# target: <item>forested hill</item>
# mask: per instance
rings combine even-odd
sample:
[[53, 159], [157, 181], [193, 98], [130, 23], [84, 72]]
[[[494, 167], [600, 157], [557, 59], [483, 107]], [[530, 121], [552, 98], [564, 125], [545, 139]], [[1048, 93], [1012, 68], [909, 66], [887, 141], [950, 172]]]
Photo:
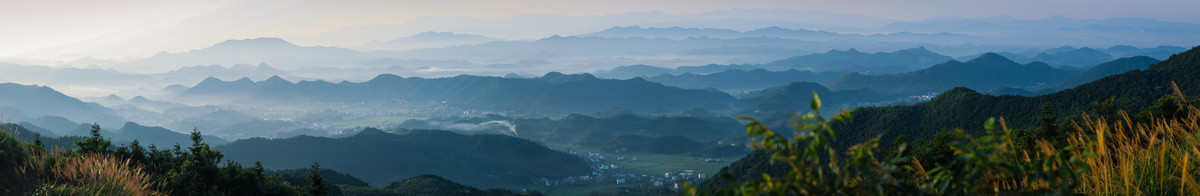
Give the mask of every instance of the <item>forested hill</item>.
[[682, 89], [651, 82], [638, 78], [625, 80], [600, 79], [588, 74], [569, 75], [552, 72], [538, 78], [508, 78], [464, 75], [447, 78], [407, 78], [388, 74], [380, 75], [368, 81], [360, 83], [341, 82], [336, 84], [322, 81], [304, 81], [292, 83], [277, 77], [259, 82], [253, 82], [246, 79], [230, 82], [208, 79], [182, 93], [179, 99], [196, 100], [255, 101], [276, 102], [337, 101], [394, 101], [401, 100], [414, 103], [443, 103], [449, 106], [485, 110], [514, 111], [520, 113], [553, 113], [560, 114], [597, 112], [617, 108], [638, 112], [659, 113], [673, 113], [696, 107], [719, 111], [728, 109], [734, 98], [726, 93], [704, 90]]
[[[1139, 112], [1161, 110], [1153, 107], [1160, 98], [1174, 92], [1171, 82], [1175, 81], [1182, 92], [1189, 100], [1200, 95], [1200, 46], [1175, 55], [1144, 70], [1134, 70], [1111, 76], [1062, 91], [1034, 97], [985, 95], [970, 89], [960, 87], [944, 92], [930, 101], [913, 105], [857, 108], [851, 112], [852, 120], [847, 123], [834, 123], [833, 128], [837, 134], [834, 146], [843, 149], [879, 136], [883, 149], [888, 149], [898, 136], [904, 136], [908, 142], [939, 140], [933, 135], [944, 130], [962, 129], [969, 134], [979, 135], [982, 131], [984, 122], [990, 117], [1004, 117], [1007, 127], [1014, 129], [1033, 129], [1039, 126], [1039, 117], [1044, 114], [1043, 105], [1052, 105], [1051, 116], [1057, 116], [1058, 123], [1064, 123], [1073, 117], [1086, 113], [1092, 116], [1111, 116], [1115, 110], [1125, 110], [1138, 119]], [[763, 174], [779, 175], [788, 172], [785, 165], [770, 163], [770, 154], [755, 152], [720, 170], [741, 180], [758, 179]], [[722, 179], [713, 178], [700, 185], [711, 188], [723, 186]]]
[[0, 111], [8, 121], [24, 121], [48, 115], [55, 116], [61, 116], [75, 121], [103, 123], [108, 124], [118, 124], [126, 121], [117, 116], [115, 111], [94, 103], [85, 102], [63, 94], [49, 87], [33, 85], [26, 85], [11, 83], [0, 83], [0, 104]]
[[833, 91], [817, 83], [805, 82], [795, 82], [782, 86], [769, 88], [746, 95], [744, 99], [739, 100], [739, 104], [743, 109], [738, 113], [745, 114], [756, 115], [773, 113], [778, 112], [791, 112], [809, 110], [809, 103], [812, 98], [812, 93], [818, 93], [824, 100], [825, 104], [836, 107], [847, 107], [845, 105], [862, 102], [876, 102], [894, 99], [890, 96], [885, 96], [868, 89], [860, 90], [855, 90]]
[[772, 70], [784, 70], [788, 69], [809, 70], [820, 72], [834, 71], [845, 72], [872, 71], [884, 73], [897, 73], [920, 69], [934, 64], [949, 61], [953, 58], [924, 49], [926, 48], [920, 47], [889, 52], [865, 53], [852, 48], [846, 51], [834, 50], [824, 53], [799, 56], [768, 63], [758, 66]]
[[1108, 62], [1096, 65], [1084, 72], [1066, 79], [1056, 84], [1050, 86], [1047, 88], [1058, 90], [1070, 88], [1089, 82], [1094, 81], [1107, 76], [1122, 73], [1131, 70], [1138, 70], [1150, 68], [1149, 66], [1159, 62], [1159, 60], [1145, 56], [1137, 56], [1133, 57], [1123, 58]]
[[696, 89], [706, 88], [729, 89], [734, 90], [759, 89], [783, 85], [788, 83], [802, 81], [820, 83], [824, 83], [829, 81], [843, 73], [828, 72], [816, 73], [810, 71], [801, 71], [793, 69], [775, 72], [762, 69], [747, 70], [735, 69], [730, 69], [725, 71], [703, 75], [690, 73], [686, 73], [678, 75], [664, 74], [652, 77], [646, 77], [647, 80], [661, 83], [665, 85]]
[[1058, 92], [1034, 97], [984, 95], [966, 88], [956, 88], [945, 92], [928, 102], [905, 106], [867, 107], [852, 111], [853, 121], [839, 126], [839, 144], [854, 144], [883, 133], [883, 142], [900, 135], [904, 135], [909, 138], [927, 138], [939, 130], [961, 128], [971, 133], [979, 133], [982, 129], [981, 123], [990, 117], [1004, 117], [1009, 127], [1018, 128], [1032, 128], [1038, 125], [1037, 117], [1042, 114], [1042, 104], [1052, 103], [1055, 113], [1062, 123], [1069, 116], [1078, 116], [1086, 112], [1094, 112], [1093, 103], [1104, 103], [1111, 98], [1115, 98], [1109, 108], [1128, 111], [1132, 115], [1152, 105], [1157, 99], [1173, 93], [1171, 82], [1175, 81], [1186, 97], [1195, 97], [1200, 94], [1200, 49], [1194, 48], [1185, 52], [1177, 54], [1144, 70], [1134, 70], [1108, 77]]
[[539, 144], [526, 140], [507, 136], [482, 134], [464, 135], [446, 131], [424, 130], [415, 130], [400, 134], [387, 133], [371, 128], [347, 138], [330, 138], [303, 136], [285, 139], [268, 139], [258, 138], [241, 140], [217, 147], [228, 159], [245, 164], [252, 164], [259, 160], [266, 168], [281, 169], [301, 168], [318, 161], [322, 167], [345, 172], [377, 186], [423, 174], [433, 174], [470, 185], [527, 184], [531, 178], [556, 178], [570, 176], [588, 175], [591, 170], [581, 158], [565, 153], [551, 150]]
[[952, 61], [932, 66], [928, 68], [906, 73], [877, 75], [866, 75], [859, 73], [850, 73], [830, 82], [828, 86], [833, 89], [857, 89], [868, 88], [885, 93], [904, 94], [919, 94], [944, 91], [956, 87], [966, 87], [974, 89], [989, 90], [1002, 87], [1028, 87], [1057, 82], [1074, 74], [1073, 71], [1062, 70], [1054, 68], [1044, 63], [1037, 62], [1021, 65], [995, 53], [987, 53], [975, 59], [964, 62]]

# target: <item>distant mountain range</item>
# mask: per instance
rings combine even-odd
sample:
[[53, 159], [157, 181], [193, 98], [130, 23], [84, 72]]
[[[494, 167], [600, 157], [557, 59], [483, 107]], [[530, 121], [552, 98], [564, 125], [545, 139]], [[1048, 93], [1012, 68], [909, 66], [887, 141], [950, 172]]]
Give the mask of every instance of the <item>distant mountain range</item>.
[[463, 135], [447, 131], [425, 130], [413, 130], [398, 134], [387, 133], [374, 129], [366, 129], [353, 136], [344, 138], [328, 138], [301, 136], [285, 139], [265, 139], [259, 138], [240, 140], [216, 147], [230, 160], [247, 164], [260, 160], [265, 167], [275, 169], [300, 168], [317, 161], [324, 167], [348, 173], [376, 186], [424, 174], [433, 174], [471, 185], [527, 184], [531, 178], [557, 178], [590, 174], [591, 169], [580, 157], [552, 150], [533, 142], [508, 136], [483, 134], [473, 135]]
[[1149, 68], [1150, 66], [1159, 62], [1159, 60], [1150, 57], [1142, 56], [1137, 56], [1133, 57], [1123, 58], [1093, 66], [1088, 70], [1066, 79], [1056, 84], [1045, 87], [1049, 89], [1059, 90], [1072, 88], [1086, 83], [1101, 79], [1105, 77], [1122, 73], [1133, 70], [1143, 70]]
[[756, 89], [761, 89], [769, 87], [778, 86], [794, 82], [809, 82], [824, 83], [833, 79], [843, 73], [815, 73], [811, 71], [800, 71], [793, 69], [785, 71], [774, 72], [763, 69], [756, 69], [747, 71], [739, 69], [730, 69], [725, 71], [703, 75], [688, 73], [678, 75], [664, 74], [652, 77], [645, 77], [646, 80], [661, 83], [665, 85], [686, 88], [697, 89], [706, 88], [729, 89], [743, 90]]
[[577, 112], [588, 113], [618, 108], [641, 112], [662, 113], [676, 112], [695, 107], [717, 110], [726, 110], [734, 98], [724, 93], [701, 90], [688, 90], [666, 86], [641, 79], [621, 80], [599, 79], [589, 74], [568, 75], [552, 72], [538, 78], [523, 79], [464, 75], [450, 78], [405, 78], [388, 74], [380, 75], [366, 82], [356, 83], [344, 82], [336, 84], [322, 81], [302, 81], [294, 84], [276, 76], [260, 82], [244, 79], [228, 82], [210, 78], [183, 92], [177, 99], [195, 101], [259, 101], [281, 103], [300, 103], [310, 101], [391, 101], [400, 100], [416, 103], [438, 103], [457, 107], [523, 113], [548, 113], [567, 114]]
[[375, 59], [375, 56], [354, 50], [334, 47], [314, 46], [307, 47], [295, 45], [287, 41], [277, 38], [257, 38], [241, 40], [229, 40], [204, 48], [178, 53], [170, 53], [164, 52], [138, 61], [127, 63], [126, 67], [131, 67], [143, 72], [161, 72], [187, 66], [200, 65], [226, 65], [266, 63], [289, 68], [320, 66], [351, 65]]
[[741, 110], [736, 113], [742, 114], [757, 115], [778, 113], [781, 112], [794, 112], [807, 111], [811, 110], [809, 104], [812, 99], [814, 93], [819, 94], [825, 105], [832, 106], [829, 108], [842, 108], [860, 105], [862, 103], [889, 101], [896, 99], [894, 96], [889, 96], [870, 90], [853, 90], [833, 91], [819, 84], [810, 82], [794, 82], [783, 86], [773, 87], [750, 93], [744, 96], [745, 98], [739, 100], [739, 105]]
[[[1026, 43], [1035, 43], [1043, 45], [1069, 45], [1074, 42], [1085, 40], [1096, 45], [1136, 44], [1141, 45], [1175, 45], [1200, 42], [1200, 38], [1194, 36], [1200, 29], [1200, 24], [1178, 23], [1161, 21], [1147, 18], [1129, 18], [1077, 19], [1059, 16], [1033, 20], [1016, 19], [1010, 16], [998, 16], [986, 18], [937, 18], [925, 20], [897, 22], [886, 25], [877, 30], [885, 32], [898, 32], [903, 31], [923, 33], [950, 32], [985, 36], [1006, 37], [994, 41], [1012, 41]], [[973, 44], [998, 44], [994, 42], [974, 41]]]
[[[833, 50], [823, 53], [818, 53], [800, 56], [795, 56], [762, 64], [740, 64], [720, 65], [712, 64], [701, 66], [683, 66], [671, 69], [646, 65], [637, 65], [621, 66], [608, 70], [603, 70], [595, 72], [597, 76], [608, 78], [616, 78], [651, 77], [666, 74], [678, 75], [687, 73], [703, 75], [731, 70], [743, 70], [764, 69], [778, 71], [796, 70], [818, 72], [857, 72], [888, 73], [902, 72], [920, 69], [931, 65], [948, 61], [953, 59], [928, 50], [922, 47], [918, 47], [890, 52], [866, 53], [852, 48], [844, 51], [840, 50]], [[821, 81], [816, 79], [807, 81]]]
[[[981, 133], [982, 128], [977, 124], [989, 117], [1005, 117], [1010, 128], [1029, 128], [1036, 125], [1036, 117], [1041, 114], [1041, 106], [1048, 102], [1053, 103], [1054, 109], [1058, 114], [1066, 116], [1095, 111], [1091, 103], [1104, 101], [1111, 98], [1117, 99], [1118, 103], [1114, 109], [1129, 111], [1133, 113], [1149, 106], [1157, 99], [1173, 92], [1171, 82], [1176, 82], [1186, 97], [1191, 97], [1200, 92], [1200, 66], [1200, 49], [1194, 48], [1149, 66], [1146, 70], [1133, 70], [1106, 77], [1071, 88], [1056, 92], [1034, 97], [1004, 96], [985, 95], [966, 88], [956, 88], [945, 92], [930, 101], [909, 106], [874, 107], [860, 108], [854, 112], [855, 120], [839, 130], [853, 130], [863, 136], [878, 134], [875, 130], [880, 126], [887, 126], [891, 127], [884, 140], [897, 134], [918, 138], [932, 135], [931, 130], [942, 128], [964, 128], [970, 133]], [[1110, 64], [1119, 67], [1121, 62]], [[1136, 59], [1125, 59], [1124, 61], [1132, 61]]]
[[1051, 54], [1044, 52], [1032, 57], [1032, 60], [1046, 63], [1056, 67], [1071, 67], [1086, 68], [1101, 63], [1110, 61], [1115, 59], [1115, 57], [1107, 53], [1095, 49], [1084, 47], [1085, 48], [1071, 49]]
[[60, 116], [77, 121], [111, 124], [118, 124], [126, 122], [121, 117], [117, 116], [115, 112], [98, 104], [85, 102], [63, 94], [49, 87], [32, 85], [24, 85], [12, 83], [2, 83], [0, 87], [0, 100], [0, 113], [4, 113], [5, 117], [15, 121], [31, 120], [46, 115]]
[[419, 33], [408, 37], [385, 41], [371, 41], [351, 48], [364, 51], [378, 51], [382, 50], [393, 51], [399, 51], [424, 48], [437, 48], [464, 45], [468, 45], [484, 43], [494, 41], [500, 41], [500, 39], [492, 38], [478, 35], [464, 34], [459, 34], [447, 32], [430, 32]]
[[664, 28], [650, 27], [645, 28], [638, 26], [629, 26], [627, 27], [614, 27], [593, 33], [579, 35], [587, 37], [634, 37], [657, 38], [680, 39], [695, 37], [704, 37], [730, 39], [736, 38], [755, 37], [768, 37], [785, 38], [805, 40], [823, 40], [861, 36], [856, 34], [842, 34], [824, 31], [797, 29], [791, 29], [775, 26], [742, 32], [730, 29], [700, 28], [684, 28], [677, 26]]
[[[144, 146], [157, 145], [160, 149], [172, 146], [176, 144], [187, 145], [191, 143], [189, 134], [177, 132], [160, 127], [146, 126], [131, 122], [126, 122], [120, 128], [113, 131], [118, 125], [112, 124], [101, 124], [101, 136], [112, 140], [114, 145], [125, 145], [135, 140], [139, 141], [140, 145]], [[84, 137], [90, 137], [90, 131], [92, 127], [92, 123], [77, 123], [61, 117], [53, 116], [45, 116], [39, 118], [27, 121], [23, 121], [17, 124], [25, 129], [40, 133], [42, 136], [52, 138], [60, 136], [73, 138], [73, 136]], [[206, 142], [216, 145], [227, 143], [228, 141], [218, 137], [214, 137], [207, 134], [204, 138]], [[62, 147], [74, 148], [74, 146], [67, 145]]]
[[151, 100], [142, 96], [137, 96], [127, 100], [116, 95], [110, 95], [105, 97], [83, 98], [89, 101], [97, 103], [117, 110], [126, 109], [133, 109], [157, 112], [163, 112], [170, 109], [179, 108], [188, 106], [183, 104], [164, 101]]
[[824, 53], [799, 56], [789, 58], [760, 65], [761, 67], [773, 70], [783, 70], [788, 69], [809, 70], [821, 72], [829, 71], [846, 72], [873, 72], [873, 74], [904, 72], [924, 68], [934, 64], [942, 63], [953, 59], [925, 49], [921, 47], [890, 52], [864, 53], [852, 48], [844, 51], [834, 50]]
[[[940, 130], [959, 129], [970, 135], [984, 134], [981, 123], [989, 118], [1003, 117], [1008, 129], [1032, 129], [1039, 125], [1038, 117], [1043, 114], [1042, 106], [1050, 105], [1060, 122], [1064, 122], [1064, 116], [1087, 114], [1096, 117], [1113, 117], [1115, 111], [1128, 111], [1132, 118], [1140, 118], [1137, 113], [1147, 110], [1158, 99], [1174, 92], [1173, 81], [1186, 98], [1200, 95], [1200, 46], [1170, 57], [1143, 70], [1135, 69], [1089, 82], [1075, 87], [1052, 93], [1032, 97], [984, 95], [967, 88], [956, 88], [943, 92], [928, 102], [906, 105], [858, 108], [851, 112], [853, 120], [843, 123], [835, 123], [833, 128], [838, 131], [836, 147], [843, 148], [871, 139], [882, 141], [895, 141], [896, 137], [917, 138], [930, 138]], [[720, 171], [738, 176], [742, 179], [758, 176], [764, 173], [779, 174], [787, 170], [786, 165], [770, 164], [770, 153], [755, 152]], [[1096, 66], [1096, 68], [1132, 68], [1128, 63], [1154, 60], [1148, 57], [1134, 57]], [[1094, 104], [1105, 102], [1112, 98], [1116, 104], [1107, 109], [1097, 108]], [[720, 186], [718, 180], [709, 180], [702, 184], [708, 186]], [[891, 142], [880, 142], [885, 150]]]
[[[1150, 48], [1141, 48], [1125, 45], [1115, 45], [1108, 48], [1087, 48], [1089, 47], [1078, 48], [1070, 46], [1065, 46], [1037, 51], [1013, 52], [993, 52], [1019, 63], [1027, 63], [1035, 61], [1039, 61], [1044, 62], [1056, 67], [1072, 68], [1070, 67], [1086, 69], [1097, 64], [1121, 58], [1140, 56], [1147, 56], [1156, 59], [1165, 59], [1174, 54], [1185, 51], [1185, 48], [1174, 46], [1161, 46]], [[957, 60], [962, 61], [967, 61], [978, 57], [983, 54], [977, 54], [958, 57]]]
[[290, 79], [307, 79], [309, 78], [300, 77], [288, 72], [276, 68], [265, 63], [260, 63], [256, 65], [244, 64], [235, 64], [231, 66], [211, 65], [205, 65], [187, 66], [174, 70], [161, 73], [147, 74], [147, 75], [155, 78], [166, 84], [195, 84], [209, 77], [221, 79], [232, 80], [245, 77], [262, 80], [274, 76], [278, 76]]
[[976, 89], [993, 89], [1003, 87], [1034, 87], [1056, 83], [1077, 73], [1069, 70], [1056, 69], [1044, 63], [1035, 62], [1022, 65], [995, 53], [989, 53], [977, 58], [966, 62], [951, 61], [915, 71], [897, 74], [867, 75], [859, 73], [851, 73], [840, 77], [830, 82], [829, 87], [833, 89], [871, 89], [882, 93], [914, 95], [942, 91], [956, 87], [966, 87]]

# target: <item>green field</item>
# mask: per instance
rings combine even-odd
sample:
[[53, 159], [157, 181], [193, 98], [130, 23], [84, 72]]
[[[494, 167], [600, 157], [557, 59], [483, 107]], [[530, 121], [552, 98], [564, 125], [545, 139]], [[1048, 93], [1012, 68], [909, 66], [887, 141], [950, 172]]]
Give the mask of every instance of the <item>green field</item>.
[[[585, 154], [589, 152], [599, 152], [607, 158], [599, 162], [606, 165], [615, 164], [620, 168], [618, 169], [628, 173], [652, 175], [662, 175], [667, 172], [677, 173], [683, 170], [694, 170], [711, 176], [717, 173], [721, 168], [729, 165], [734, 161], [741, 158], [741, 156], [731, 157], [722, 157], [720, 162], [705, 162], [706, 158], [702, 157], [694, 157], [683, 155], [653, 154], [645, 153], [627, 153], [617, 154], [605, 153], [596, 148], [584, 148], [572, 146], [552, 146], [557, 150], [563, 151], [574, 150], [581, 154]], [[625, 160], [618, 161], [616, 157], [625, 156]], [[632, 160], [633, 157], [638, 157], [637, 161]]]
[[638, 185], [627, 185], [606, 184], [602, 185], [580, 186], [548, 186], [540, 185], [528, 188], [531, 189], [536, 190], [546, 195], [557, 196], [579, 196], [588, 195], [593, 191], [601, 190], [610, 188], [621, 187], [635, 187]]
[[[683, 170], [695, 170], [700, 173], [703, 173], [711, 176], [716, 173], [723, 167], [727, 166], [740, 157], [730, 157], [722, 158], [720, 162], [705, 162], [705, 158], [681, 155], [643, 154], [623, 154], [626, 159], [619, 161], [615, 158], [623, 155], [604, 154], [608, 159], [601, 161], [602, 164], [614, 164], [618, 166], [618, 170], [626, 171], [627, 173], [653, 175], [662, 175], [667, 172], [673, 173], [677, 173]], [[631, 157], [637, 157], [638, 161], [632, 161]]]

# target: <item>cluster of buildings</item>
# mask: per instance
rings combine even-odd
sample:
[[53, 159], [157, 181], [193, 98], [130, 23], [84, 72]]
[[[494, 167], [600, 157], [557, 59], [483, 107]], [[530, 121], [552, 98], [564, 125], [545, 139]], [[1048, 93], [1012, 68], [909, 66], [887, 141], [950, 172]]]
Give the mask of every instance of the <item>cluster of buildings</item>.
[[[590, 152], [582, 155], [575, 151], [570, 151], [567, 153], [579, 155], [592, 165], [593, 170], [591, 175], [578, 176], [556, 179], [540, 179], [540, 183], [549, 186], [574, 186], [593, 185], [616, 184], [624, 184], [640, 186], [668, 187], [677, 188], [686, 183], [698, 184], [708, 177], [706, 174], [698, 172], [694, 170], [682, 170], [678, 172], [667, 172], [662, 175], [637, 174], [629, 173], [622, 169], [623, 167], [615, 163], [611, 163], [604, 161], [609, 158], [600, 153]], [[638, 161], [637, 157], [616, 156], [615, 160], [620, 161]], [[705, 161], [720, 161], [711, 159]]]

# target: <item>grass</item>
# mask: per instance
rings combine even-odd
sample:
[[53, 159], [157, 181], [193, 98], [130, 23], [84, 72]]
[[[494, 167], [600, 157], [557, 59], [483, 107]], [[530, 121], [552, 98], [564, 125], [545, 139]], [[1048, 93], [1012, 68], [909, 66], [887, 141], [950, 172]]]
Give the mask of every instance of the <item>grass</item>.
[[[1091, 147], [1096, 156], [1083, 161], [1093, 169], [1084, 174], [1081, 186], [1076, 192], [1098, 195], [1200, 195], [1200, 188], [1195, 179], [1200, 176], [1200, 144], [1200, 110], [1193, 106], [1188, 106], [1180, 99], [1187, 114], [1184, 118], [1170, 119], [1154, 119], [1148, 122], [1136, 122], [1122, 111], [1117, 119], [1090, 118], [1086, 116], [1074, 125], [1078, 133], [1069, 140], [1074, 145]], [[1177, 97], [1183, 97], [1176, 87]]]
[[[786, 176], [775, 178], [764, 175], [763, 180], [742, 184], [735, 184], [729, 189], [719, 190], [726, 194], [806, 194], [825, 195], [846, 194], [850, 195], [919, 194], [950, 195], [1003, 194], [1171, 195], [1200, 195], [1200, 185], [1194, 180], [1200, 176], [1200, 124], [1200, 110], [1188, 103], [1176, 86], [1174, 106], [1159, 108], [1163, 114], [1136, 121], [1122, 110], [1109, 119], [1092, 117], [1085, 114], [1080, 119], [1071, 121], [1075, 130], [1058, 136], [1065, 137], [1065, 141], [1052, 138], [1038, 138], [1031, 144], [1035, 149], [1016, 148], [1014, 131], [1007, 128], [1002, 117], [997, 131], [994, 118], [985, 123], [988, 135], [952, 142], [953, 157], [927, 170], [915, 157], [900, 156], [881, 161], [874, 158], [877, 139], [850, 148], [846, 154], [837, 153], [822, 141], [832, 135], [825, 120], [814, 114], [801, 115], [800, 127], [811, 130], [810, 134], [796, 136], [792, 139], [783, 138], [751, 118], [747, 133], [759, 138], [751, 143], [754, 148], [774, 153], [773, 160], [789, 164], [791, 171]], [[830, 159], [820, 159], [820, 148], [827, 148]], [[816, 111], [821, 105], [814, 92], [813, 107]], [[695, 195], [702, 192], [690, 186], [687, 195]]]

